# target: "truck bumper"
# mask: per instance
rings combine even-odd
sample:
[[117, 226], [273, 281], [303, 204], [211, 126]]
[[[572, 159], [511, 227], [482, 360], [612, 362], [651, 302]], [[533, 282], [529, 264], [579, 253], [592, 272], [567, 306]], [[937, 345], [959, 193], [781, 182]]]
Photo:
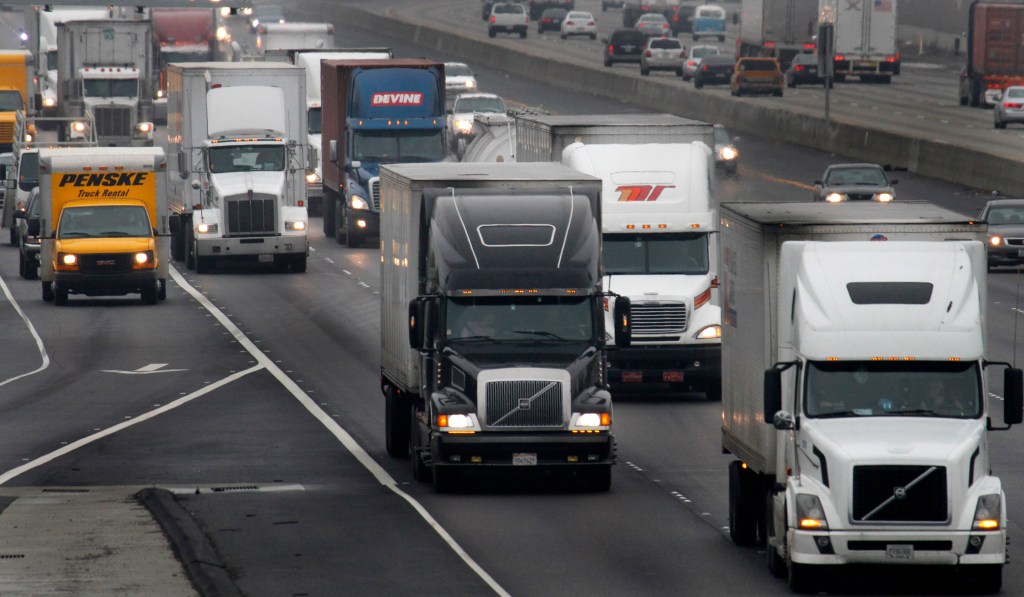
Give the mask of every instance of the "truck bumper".
[[366, 210], [353, 210], [346, 207], [346, 224], [349, 230], [357, 231], [361, 236], [378, 236], [380, 229], [380, 214]]
[[849, 564], [925, 565], [1003, 565], [1006, 560], [1006, 531], [982, 532], [957, 531], [947, 532], [907, 532], [825, 531], [819, 532], [799, 531], [790, 529], [787, 539], [792, 559], [795, 563], [822, 565]]
[[513, 467], [520, 468], [611, 464], [615, 462], [614, 436], [609, 432], [583, 434], [561, 431], [555, 432], [520, 433], [516, 432], [480, 432], [468, 434], [433, 433], [431, 441], [431, 461], [438, 465], [478, 466], [485, 467]]
[[157, 269], [140, 270], [124, 273], [105, 273], [101, 274], [77, 272], [66, 272], [60, 271], [54, 272], [54, 288], [66, 289], [73, 294], [83, 294], [89, 296], [100, 296], [121, 295], [139, 292], [156, 284], [158, 279]]
[[607, 351], [608, 369], [607, 376], [609, 382], [626, 384], [637, 383], [684, 383], [695, 386], [703, 386], [710, 382], [718, 382], [721, 378], [721, 344], [712, 345], [680, 345], [634, 346], [626, 348], [611, 348]]
[[308, 236], [296, 236], [238, 237], [211, 237], [197, 239], [197, 254], [202, 257], [254, 256], [259, 255], [294, 254], [308, 254]]

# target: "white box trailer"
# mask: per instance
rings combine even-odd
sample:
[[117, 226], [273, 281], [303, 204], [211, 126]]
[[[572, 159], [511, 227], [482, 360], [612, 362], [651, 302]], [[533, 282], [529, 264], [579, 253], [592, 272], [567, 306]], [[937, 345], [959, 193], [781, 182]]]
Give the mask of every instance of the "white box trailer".
[[[998, 590], [1006, 554], [1005, 500], [998, 478], [991, 475], [987, 430], [991, 428], [984, 369], [991, 365], [1010, 365], [985, 361], [986, 224], [926, 202], [889, 203], [726, 203], [721, 205], [721, 257], [723, 397], [722, 446], [738, 459], [730, 464], [729, 508], [731, 537], [739, 544], [768, 543], [770, 569], [801, 591], [816, 590], [824, 564], [956, 565], [985, 590]], [[1021, 423], [1021, 370], [1008, 367], [1004, 376], [1004, 422]]]
[[828, 13], [834, 15], [835, 38], [834, 47], [834, 73], [836, 80], [841, 81], [848, 76], [857, 76], [864, 80], [876, 80], [889, 84], [891, 77], [900, 73], [900, 55], [897, 44], [897, 18], [898, 0], [881, 0], [858, 2], [820, 0], [819, 10], [824, 14]]

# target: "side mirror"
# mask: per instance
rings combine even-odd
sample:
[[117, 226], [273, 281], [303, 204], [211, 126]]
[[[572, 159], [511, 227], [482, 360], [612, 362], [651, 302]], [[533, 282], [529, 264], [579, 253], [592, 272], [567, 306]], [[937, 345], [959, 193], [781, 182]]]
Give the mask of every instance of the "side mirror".
[[309, 146], [307, 153], [307, 164], [306, 169], [315, 169], [319, 166], [318, 161], [318, 153], [315, 147]]
[[1004, 372], [1004, 385], [1003, 389], [1004, 399], [1004, 423], [1007, 425], [1019, 424], [1024, 422], [1024, 371], [1017, 368], [1007, 368]]
[[763, 385], [763, 392], [764, 408], [763, 419], [765, 423], [773, 422], [776, 414], [782, 409], [782, 398], [781, 381], [782, 371], [776, 368], [772, 368], [765, 371]]
[[613, 312], [615, 345], [621, 347], [628, 347], [631, 343], [631, 301], [628, 297], [620, 296], [615, 299]]
[[351, 166], [353, 170], [357, 170], [362, 167], [361, 166], [361, 161], [359, 160], [354, 160], [351, 162]]
[[188, 178], [190, 171], [189, 172], [190, 166], [186, 153], [182, 151], [177, 153], [178, 168], [179, 176], [183, 179]]
[[419, 297], [410, 301], [408, 307], [408, 329], [409, 347], [415, 350], [419, 350], [423, 347], [425, 322], [425, 303], [424, 299]]
[[329, 157], [330, 161], [334, 162], [338, 162], [338, 141], [335, 139], [329, 141]]

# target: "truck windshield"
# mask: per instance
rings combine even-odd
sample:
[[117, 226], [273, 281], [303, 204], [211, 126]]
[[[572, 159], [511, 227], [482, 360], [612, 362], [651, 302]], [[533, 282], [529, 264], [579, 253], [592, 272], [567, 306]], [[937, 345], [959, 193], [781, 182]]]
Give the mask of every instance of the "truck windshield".
[[309, 108], [307, 114], [307, 120], [308, 134], [322, 134], [322, 115], [321, 108], [317, 107]]
[[283, 171], [285, 167], [285, 147], [280, 145], [239, 145], [241, 146], [214, 147], [209, 150], [209, 167], [211, 173], [247, 172], [252, 171]]
[[678, 274], [691, 275], [701, 275], [709, 273], [708, 235], [700, 233], [661, 234], [652, 234], [604, 234], [603, 239], [604, 263], [606, 273], [610, 275]]
[[512, 298], [506, 297], [452, 298], [446, 303], [445, 324], [445, 336], [450, 341], [467, 341], [487, 339], [510, 341], [589, 341], [594, 335], [593, 315], [589, 297], [567, 297], [533, 296]]
[[38, 152], [33, 151], [29, 152], [24, 152], [20, 155], [19, 162], [18, 185], [22, 191], [30, 191], [39, 184], [39, 169]]
[[17, 111], [23, 109], [23, 104], [20, 92], [13, 90], [0, 90], [0, 111]]
[[437, 129], [419, 130], [407, 129], [398, 134], [393, 131], [360, 131], [353, 136], [353, 160], [384, 163], [413, 162], [436, 162], [444, 160], [447, 155], [442, 131]]
[[839, 361], [835, 362], [808, 362], [805, 376], [805, 410], [808, 417], [919, 416], [957, 418], [979, 418], [983, 409], [979, 368], [976, 362], [914, 361]]
[[125, 97], [136, 98], [138, 95], [138, 80], [134, 79], [85, 79], [83, 82], [85, 97], [97, 97], [101, 98], [114, 97]]
[[66, 208], [61, 214], [58, 227], [58, 238], [135, 237], [148, 237], [153, 235], [146, 209], [138, 205], [102, 205]]

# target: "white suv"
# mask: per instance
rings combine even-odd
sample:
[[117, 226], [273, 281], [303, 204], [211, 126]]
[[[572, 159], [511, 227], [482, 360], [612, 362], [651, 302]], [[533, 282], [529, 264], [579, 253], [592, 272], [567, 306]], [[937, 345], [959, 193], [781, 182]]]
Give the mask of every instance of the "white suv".
[[521, 38], [526, 38], [529, 22], [529, 16], [524, 5], [516, 3], [505, 2], [493, 5], [488, 22], [488, 34], [492, 39], [499, 32], [518, 33]]

